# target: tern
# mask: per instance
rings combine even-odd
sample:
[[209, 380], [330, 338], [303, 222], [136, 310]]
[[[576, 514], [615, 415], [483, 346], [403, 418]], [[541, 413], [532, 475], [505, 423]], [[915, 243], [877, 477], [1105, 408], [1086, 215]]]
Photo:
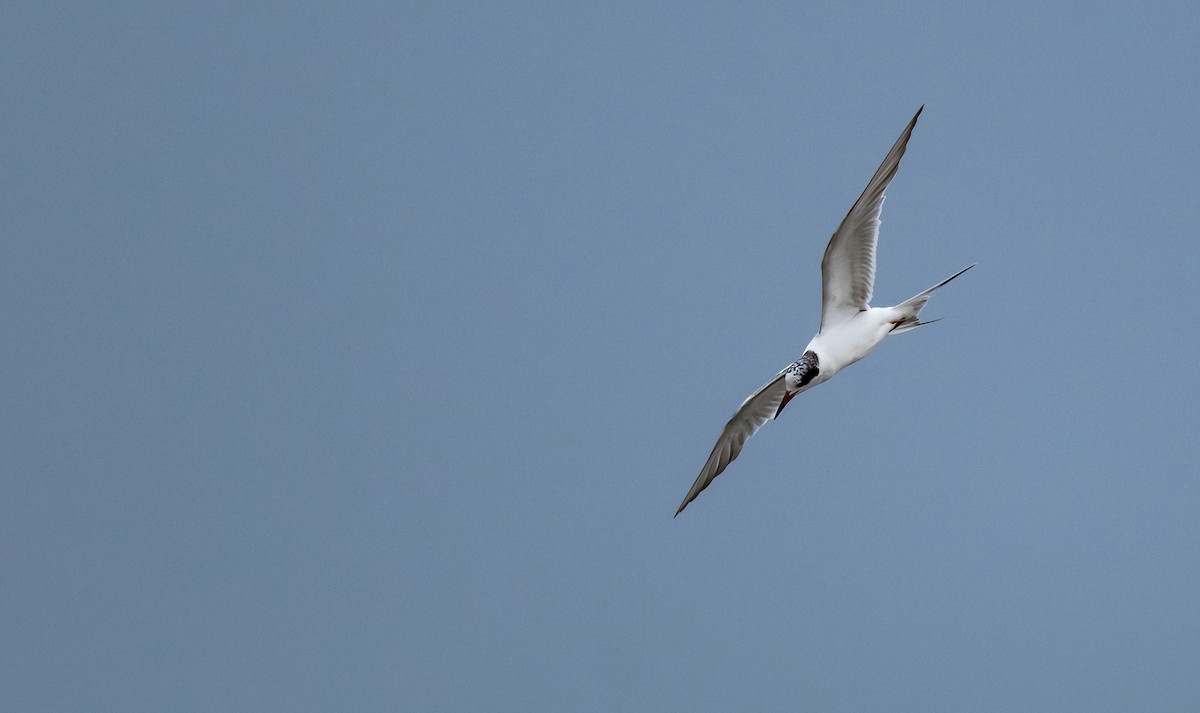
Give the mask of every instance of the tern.
[[741, 452], [746, 441], [768, 421], [778, 417], [786, 405], [797, 395], [829, 380], [842, 369], [868, 356], [889, 334], [898, 334], [935, 321], [920, 322], [919, 315], [934, 292], [971, 268], [974, 264], [896, 306], [870, 307], [876, 269], [875, 260], [881, 212], [885, 190], [896, 173], [910, 137], [924, 106], [912, 118], [828, 243], [821, 263], [822, 279], [822, 310], [819, 330], [809, 343], [799, 359], [782, 370], [769, 382], [745, 400], [724, 428], [701, 471], [676, 512], [677, 517]]

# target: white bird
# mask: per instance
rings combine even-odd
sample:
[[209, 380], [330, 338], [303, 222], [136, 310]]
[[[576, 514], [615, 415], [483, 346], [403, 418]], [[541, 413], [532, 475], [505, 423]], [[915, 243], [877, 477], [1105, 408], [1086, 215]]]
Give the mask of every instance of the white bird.
[[772, 380], [746, 399], [724, 428], [710, 455], [677, 511], [676, 516], [739, 455], [745, 442], [769, 420], [776, 418], [793, 397], [832, 378], [837, 372], [867, 356], [887, 335], [900, 333], [931, 322], [922, 322], [917, 318], [933, 292], [975, 265], [969, 266], [932, 287], [893, 307], [870, 307], [875, 273], [875, 258], [884, 192], [897, 170], [912, 131], [924, 106], [912, 118], [830, 240], [822, 260], [822, 316], [819, 330], [806, 347], [800, 359], [780, 371]]

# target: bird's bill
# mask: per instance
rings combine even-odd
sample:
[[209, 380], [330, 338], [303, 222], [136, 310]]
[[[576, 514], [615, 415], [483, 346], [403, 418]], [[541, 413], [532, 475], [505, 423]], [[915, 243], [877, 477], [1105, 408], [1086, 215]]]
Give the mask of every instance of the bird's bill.
[[798, 391], [786, 391], [779, 405], [775, 414], [776, 419], [790, 400], [800, 392]]

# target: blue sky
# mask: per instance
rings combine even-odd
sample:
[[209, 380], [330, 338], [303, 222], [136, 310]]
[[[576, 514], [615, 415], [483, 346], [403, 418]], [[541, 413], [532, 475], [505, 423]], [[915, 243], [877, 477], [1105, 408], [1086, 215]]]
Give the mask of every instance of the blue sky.
[[[9, 3], [0, 13], [0, 84], [6, 116], [0, 139], [0, 419], [0, 697], [14, 710], [467, 710], [1194, 711], [1200, 704], [1200, 504], [1196, 306], [1200, 6], [1184, 4], [732, 3], [215, 3], [128, 3]], [[725, 421], [745, 396], [798, 356], [819, 323], [820, 259], [825, 243], [913, 112], [926, 105], [884, 209], [875, 303], [897, 303], [974, 261], [980, 266], [937, 294], [923, 315], [943, 322], [887, 341], [873, 356], [795, 401], [679, 519], [671, 519]]]

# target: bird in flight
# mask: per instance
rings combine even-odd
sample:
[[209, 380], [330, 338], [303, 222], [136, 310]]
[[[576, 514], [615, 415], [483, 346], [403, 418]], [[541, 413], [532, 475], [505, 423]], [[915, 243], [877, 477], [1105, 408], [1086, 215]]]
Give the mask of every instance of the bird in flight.
[[919, 314], [934, 292], [974, 266], [970, 266], [900, 304], [890, 307], [871, 307], [880, 216], [885, 190], [896, 173], [912, 131], [924, 106], [912, 118], [830, 240], [822, 260], [822, 312], [819, 330], [806, 347], [800, 359], [780, 371], [772, 380], [746, 399], [724, 428], [701, 471], [676, 512], [676, 516], [737, 458], [747, 440], [769, 420], [776, 418], [793, 397], [832, 378], [837, 372], [865, 357], [889, 335], [904, 332], [937, 320], [919, 321]]

